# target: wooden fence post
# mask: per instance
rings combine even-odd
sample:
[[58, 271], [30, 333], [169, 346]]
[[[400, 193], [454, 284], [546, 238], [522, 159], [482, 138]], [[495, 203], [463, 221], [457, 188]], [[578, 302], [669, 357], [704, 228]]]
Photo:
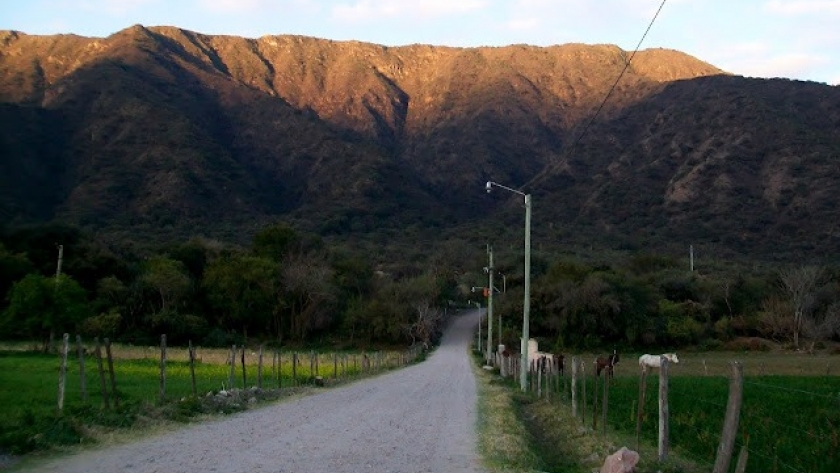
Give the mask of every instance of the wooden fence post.
[[748, 451], [746, 446], [742, 446], [739, 451], [739, 455], [736, 464], [735, 473], [743, 473], [745, 472], [748, 460]]
[[263, 365], [264, 347], [262, 343], [259, 348], [258, 359], [257, 382], [257, 388], [260, 389], [262, 388], [262, 373]]
[[109, 339], [105, 337], [105, 346], [108, 364], [108, 368], [110, 377], [111, 387], [111, 393], [113, 397], [114, 405], [115, 408], [119, 408], [119, 397], [117, 391], [114, 368], [113, 363], [113, 358], [111, 348], [111, 343]]
[[662, 462], [666, 461], [668, 455], [669, 445], [669, 417], [668, 394], [668, 374], [669, 362], [667, 358], [661, 355], [660, 360], [661, 365], [660, 369], [659, 392], [659, 428], [658, 451], [658, 460]]
[[293, 356], [292, 376], [293, 378], [293, 385], [296, 386], [298, 385], [297, 371], [298, 359], [298, 354], [294, 351]]
[[713, 469], [713, 473], [723, 473], [728, 472], [738, 427], [743, 393], [743, 367], [741, 363], [737, 362], [733, 362], [728, 401], [721, 438], [717, 451], [716, 461]]
[[551, 393], [554, 381], [553, 375], [554, 369], [554, 365], [553, 361], [546, 360], [545, 377], [545, 383], [546, 399], [549, 404], [551, 401]]
[[309, 358], [309, 375], [310, 379], [314, 378], [316, 369], [315, 366], [315, 358], [314, 351], [310, 351]]
[[593, 407], [592, 426], [593, 432], [597, 432], [598, 410], [598, 392], [599, 376], [597, 370], [597, 366], [594, 366], [593, 371], [593, 387], [592, 391], [593, 395]]
[[640, 375], [639, 388], [638, 409], [636, 423], [636, 450], [639, 451], [640, 447], [640, 439], [642, 423], [643, 419], [646, 395], [646, 384], [648, 371], [648, 367], [644, 367]]
[[188, 349], [190, 368], [192, 387], [192, 392], [194, 397], [197, 397], [197, 391], [195, 371], [195, 355], [194, 348], [190, 339], [188, 342]]
[[160, 369], [160, 379], [159, 402], [162, 403], [165, 401], [166, 385], [166, 364], [167, 354], [166, 335], [162, 333], [161, 338], [161, 346]]
[[105, 377], [105, 372], [103, 366], [100, 341], [96, 336], [95, 341], [96, 348], [95, 349], [95, 354], [97, 361], [102, 396], [106, 409], [110, 409], [110, 405], [107, 387]]
[[580, 363], [580, 369], [581, 387], [582, 391], [581, 396], [582, 400], [581, 413], [581, 422], [585, 427], [585, 416], [587, 407], [586, 384], [586, 371], [585, 369], [586, 363], [579, 359]]
[[578, 367], [578, 360], [576, 356], [573, 355], [571, 363], [572, 363], [571, 370], [571, 391], [572, 413], [573, 417], [577, 418], [578, 414], [577, 391]]
[[274, 349], [274, 357], [277, 368], [276, 374], [277, 388], [281, 390], [282, 384], [281, 380], [282, 372], [282, 362], [281, 353], [279, 349]]
[[241, 347], [241, 353], [240, 358], [242, 371], [243, 383], [243, 390], [247, 388], [247, 381], [246, 358], [246, 348], [243, 343]]
[[69, 334], [65, 333], [63, 336], [63, 340], [61, 354], [61, 358], [58, 388], [58, 411], [62, 413], [63, 409], [66, 383], [67, 361], [69, 346]]
[[86, 404], [88, 400], [86, 385], [85, 362], [85, 358], [84, 349], [82, 345], [81, 335], [76, 335], [77, 355], [79, 359], [80, 379], [80, 386], [82, 401]]
[[236, 345], [232, 345], [230, 357], [229, 361], [230, 366], [228, 384], [228, 390], [232, 390], [234, 387], [235, 378], [236, 356]]
[[603, 393], [602, 408], [602, 422], [603, 434], [606, 435], [607, 433], [608, 403], [609, 401], [609, 391], [610, 377], [608, 373], [605, 373]]

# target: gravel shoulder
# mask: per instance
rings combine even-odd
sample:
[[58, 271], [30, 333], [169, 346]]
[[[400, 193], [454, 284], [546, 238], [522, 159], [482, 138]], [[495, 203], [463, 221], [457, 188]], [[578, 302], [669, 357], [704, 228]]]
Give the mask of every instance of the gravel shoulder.
[[337, 472], [483, 472], [476, 448], [476, 418], [477, 388], [467, 349], [476, 321], [474, 317], [460, 316], [455, 318], [443, 337], [440, 347], [424, 362], [374, 378], [309, 396], [186, 427], [129, 444], [88, 451], [25, 467], [25, 471], [79, 473], [124, 471], [138, 473], [190, 471], [215, 472]]

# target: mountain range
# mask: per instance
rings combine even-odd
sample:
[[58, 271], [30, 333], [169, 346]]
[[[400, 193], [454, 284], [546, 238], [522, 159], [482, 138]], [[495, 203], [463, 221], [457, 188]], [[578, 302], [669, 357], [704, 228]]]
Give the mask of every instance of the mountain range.
[[763, 258], [830, 257], [840, 249], [840, 208], [840, 87], [811, 82], [737, 77], [678, 51], [659, 49], [629, 52], [615, 46], [579, 44], [466, 48], [420, 45], [394, 47], [287, 35], [250, 38], [206, 35], [177, 28], [133, 26], [103, 39], [70, 35], [36, 36], [14, 31], [0, 31], [0, 222], [13, 226], [56, 220], [75, 224], [109, 238], [172, 238], [196, 233], [243, 240], [268, 221], [288, 220], [323, 235], [349, 239], [378, 235], [396, 239], [422, 231], [451, 236], [480, 226], [484, 235], [497, 225], [521, 236], [521, 200], [504, 192], [484, 193], [488, 179], [534, 195], [534, 235], [546, 246], [590, 245], [635, 250], [697, 243]]

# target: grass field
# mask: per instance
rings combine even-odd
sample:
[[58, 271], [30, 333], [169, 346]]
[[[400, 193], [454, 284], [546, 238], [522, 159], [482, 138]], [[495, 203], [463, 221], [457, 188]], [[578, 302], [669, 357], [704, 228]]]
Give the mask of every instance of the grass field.
[[[5, 346], [6, 350], [0, 351], [0, 452], [23, 453], [59, 445], [76, 444], [91, 440], [91, 427], [117, 428], [134, 426], [140, 416], [149, 416], [152, 410], [173, 419], [186, 418], [197, 412], [178, 412], [182, 404], [170, 402], [193, 395], [188, 351], [184, 348], [167, 348], [165, 402], [160, 402], [160, 348], [112, 345], [115, 378], [120, 407], [105, 410], [96, 358], [89, 354], [84, 357], [85, 378], [87, 401], [83, 400], [80, 361], [73, 351], [68, 357], [63, 413], [58, 413], [58, 387], [60, 360], [59, 355], [22, 351], [29, 346]], [[263, 355], [262, 387], [266, 389], [311, 383], [316, 375], [326, 380], [354, 378], [379, 368], [384, 369], [399, 366], [405, 359], [400, 352], [382, 352], [367, 355], [371, 367], [363, 370], [364, 353], [316, 354], [317, 366], [310, 360], [310, 353], [299, 353], [297, 367], [293, 368], [292, 353], [281, 353], [276, 362], [272, 351]], [[247, 351], [245, 357], [246, 384], [242, 374], [241, 353], [237, 355], [233, 387], [230, 383], [230, 350], [212, 349], [197, 349], [195, 367], [196, 389], [199, 397], [224, 389], [256, 386], [258, 377], [258, 353]], [[107, 374], [107, 361], [103, 360], [106, 383], [110, 391], [110, 380]], [[176, 407], [162, 414], [160, 408], [167, 405]]]
[[[837, 448], [840, 437], [840, 370], [840, 356], [779, 353], [701, 353], [680, 355], [680, 364], [671, 366], [669, 384], [669, 436], [672, 451], [711, 469], [720, 437], [728, 398], [730, 362], [738, 359], [744, 366], [744, 394], [735, 454], [742, 445], [749, 451], [748, 472], [793, 473], [835, 473], [840, 471], [840, 453]], [[639, 392], [639, 371], [635, 356], [628, 356], [618, 365], [617, 375], [610, 385], [608, 410], [610, 427], [630, 438], [635, 437]], [[656, 445], [658, 432], [658, 373], [648, 377], [642, 429], [642, 442]], [[592, 378], [588, 379], [588, 401], [587, 424], [592, 425]], [[604, 392], [598, 387], [599, 397]]]

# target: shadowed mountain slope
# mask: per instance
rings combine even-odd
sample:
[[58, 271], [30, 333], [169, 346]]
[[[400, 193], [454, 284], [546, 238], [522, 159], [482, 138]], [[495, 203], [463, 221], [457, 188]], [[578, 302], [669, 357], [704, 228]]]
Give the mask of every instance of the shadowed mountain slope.
[[577, 145], [572, 147], [630, 57], [616, 46], [571, 44], [549, 47], [450, 48], [421, 45], [393, 47], [292, 36], [267, 36], [256, 39], [205, 35], [172, 27], [147, 28], [137, 25], [105, 38], [30, 35], [0, 31], [0, 215], [8, 224], [60, 219], [109, 233], [131, 232], [182, 235], [194, 232], [240, 238], [265, 221], [285, 217], [324, 234], [366, 234], [406, 228], [444, 229], [483, 221], [489, 210], [502, 205], [512, 223], [522, 214], [502, 195], [485, 196], [481, 185], [488, 179], [527, 189], [535, 194], [535, 232], [552, 241], [591, 242], [593, 238], [609, 246], [697, 239], [769, 253], [786, 250], [832, 250], [840, 245], [832, 196], [838, 192], [840, 135], [840, 90], [821, 84], [729, 76], [714, 67], [674, 50], [639, 51], [603, 110]]

